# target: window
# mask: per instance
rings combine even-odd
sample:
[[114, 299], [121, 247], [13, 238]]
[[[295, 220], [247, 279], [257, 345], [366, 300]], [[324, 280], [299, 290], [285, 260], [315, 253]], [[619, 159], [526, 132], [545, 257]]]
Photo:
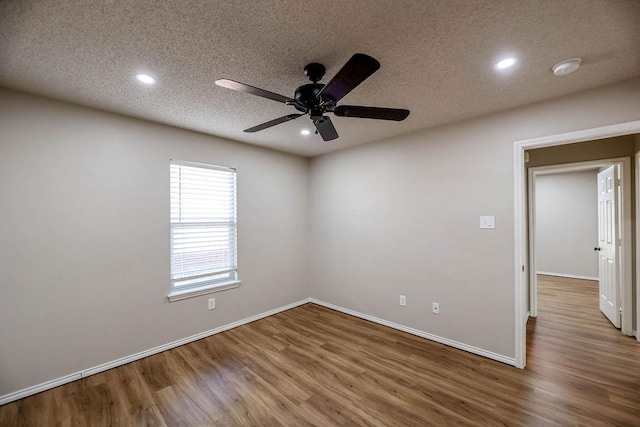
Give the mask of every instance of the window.
[[171, 292], [169, 297], [171, 301], [238, 286], [237, 269], [236, 171], [233, 169], [185, 162], [171, 161], [170, 166], [170, 235], [171, 257]]

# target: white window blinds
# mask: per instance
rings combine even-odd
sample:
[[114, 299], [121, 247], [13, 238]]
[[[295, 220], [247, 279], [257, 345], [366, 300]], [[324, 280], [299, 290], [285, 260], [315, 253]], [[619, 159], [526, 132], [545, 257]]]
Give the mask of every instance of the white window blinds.
[[237, 280], [237, 266], [236, 172], [232, 169], [220, 167], [171, 161], [170, 168], [170, 208], [171, 282], [173, 291], [202, 287]]

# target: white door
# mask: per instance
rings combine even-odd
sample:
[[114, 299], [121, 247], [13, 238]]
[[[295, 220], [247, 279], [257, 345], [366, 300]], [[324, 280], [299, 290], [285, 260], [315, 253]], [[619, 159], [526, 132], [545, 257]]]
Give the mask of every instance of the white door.
[[599, 241], [597, 249], [599, 256], [599, 303], [600, 309], [613, 324], [616, 328], [620, 328], [620, 313], [617, 300], [618, 280], [618, 272], [616, 260], [618, 243], [616, 221], [617, 223], [617, 206], [618, 198], [615, 166], [612, 166], [598, 173], [598, 229]]

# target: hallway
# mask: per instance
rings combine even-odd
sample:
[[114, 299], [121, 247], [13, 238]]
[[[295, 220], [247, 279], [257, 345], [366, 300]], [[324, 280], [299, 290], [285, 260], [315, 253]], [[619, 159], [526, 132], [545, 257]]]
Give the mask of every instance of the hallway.
[[616, 329], [600, 311], [598, 305], [598, 281], [593, 281], [538, 275], [538, 317], [529, 320], [527, 331], [527, 368], [533, 377], [544, 383], [553, 379], [548, 388], [542, 387], [549, 396], [556, 395], [559, 399], [566, 400], [575, 414], [583, 414], [588, 405], [606, 419], [625, 425], [630, 420], [618, 417], [628, 408], [630, 414], [640, 415], [640, 345], [635, 338], [626, 336]]

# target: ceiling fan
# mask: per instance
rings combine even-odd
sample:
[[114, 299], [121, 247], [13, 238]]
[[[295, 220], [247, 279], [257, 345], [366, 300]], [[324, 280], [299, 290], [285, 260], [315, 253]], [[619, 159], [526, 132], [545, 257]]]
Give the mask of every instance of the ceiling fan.
[[244, 130], [251, 133], [263, 130], [308, 114], [316, 127], [316, 134], [320, 134], [324, 141], [328, 141], [338, 138], [337, 132], [331, 120], [325, 113], [332, 113], [340, 117], [352, 117], [385, 120], [401, 121], [408, 117], [410, 110], [400, 109], [345, 105], [338, 106], [335, 104], [380, 68], [380, 63], [375, 59], [365, 54], [355, 53], [335, 76], [326, 84], [318, 83], [322, 78], [326, 70], [322, 64], [312, 63], [304, 67], [304, 74], [313, 82], [296, 88], [293, 99], [288, 97], [228, 79], [221, 79], [214, 82], [219, 86], [281, 102], [292, 106], [301, 113], [287, 115]]

